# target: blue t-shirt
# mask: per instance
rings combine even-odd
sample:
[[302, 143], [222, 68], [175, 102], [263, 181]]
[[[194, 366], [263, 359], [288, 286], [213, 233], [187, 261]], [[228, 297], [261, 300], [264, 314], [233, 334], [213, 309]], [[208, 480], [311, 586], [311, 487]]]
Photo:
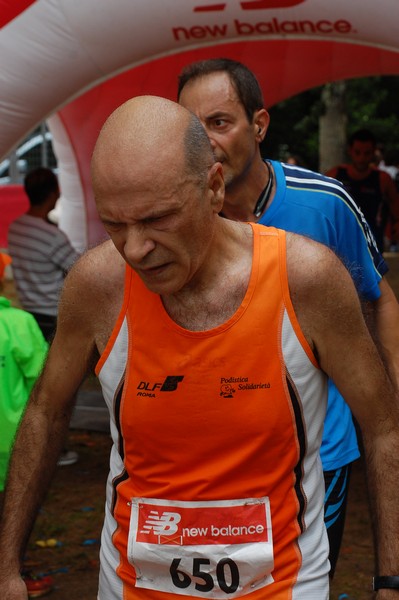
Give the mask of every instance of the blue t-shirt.
[[[379, 282], [388, 269], [387, 265], [379, 252], [369, 227], [357, 205], [339, 182], [323, 175], [298, 167], [271, 161], [276, 177], [276, 192], [272, 202], [258, 222], [309, 237], [330, 247], [339, 257], [350, 272], [361, 298], [370, 301], [376, 300], [380, 297]], [[350, 409], [330, 379], [328, 390], [328, 403], [320, 455], [325, 471], [337, 469], [351, 462], [360, 456], [357, 439]]]

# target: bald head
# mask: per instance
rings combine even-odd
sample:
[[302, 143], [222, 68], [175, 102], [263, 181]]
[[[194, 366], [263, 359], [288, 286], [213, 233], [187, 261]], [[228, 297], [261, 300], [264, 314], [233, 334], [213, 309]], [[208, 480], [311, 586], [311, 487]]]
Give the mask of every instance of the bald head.
[[200, 122], [194, 115], [178, 104], [163, 98], [152, 96], [141, 96], [129, 100], [114, 111], [104, 124], [96, 143], [92, 159], [92, 174], [94, 187], [104, 179], [113, 175], [119, 179], [129, 177], [129, 173], [140, 171], [142, 173], [161, 172], [167, 175], [172, 167], [183, 169], [193, 175], [198, 175], [214, 162], [213, 152], [207, 136]]
[[157, 97], [145, 96], [135, 98], [125, 103], [110, 116], [101, 131], [93, 153], [92, 166], [93, 189], [99, 217], [116, 248], [123, 258], [139, 275], [151, 290], [161, 294], [170, 294], [180, 291], [192, 280], [207, 259], [217, 225], [221, 220], [218, 216], [223, 204], [224, 188], [222, 165], [215, 161], [209, 139], [199, 120], [186, 109], [173, 102]]

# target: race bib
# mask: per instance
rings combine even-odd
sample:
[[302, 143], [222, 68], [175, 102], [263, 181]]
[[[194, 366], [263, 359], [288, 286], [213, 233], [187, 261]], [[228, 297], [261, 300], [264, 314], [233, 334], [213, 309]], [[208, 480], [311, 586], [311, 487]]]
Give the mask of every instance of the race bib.
[[265, 497], [258, 499], [188, 502], [141, 498], [132, 498], [128, 551], [129, 562], [134, 566], [137, 578], [136, 587], [184, 595], [218, 599], [235, 598], [248, 594], [273, 582], [271, 574], [274, 565], [272, 533], [269, 498]]

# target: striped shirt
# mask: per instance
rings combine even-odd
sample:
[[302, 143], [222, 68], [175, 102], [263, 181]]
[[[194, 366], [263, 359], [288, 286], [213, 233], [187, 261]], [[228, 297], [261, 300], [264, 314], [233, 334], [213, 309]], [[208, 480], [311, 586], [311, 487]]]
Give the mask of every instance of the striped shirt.
[[54, 225], [40, 218], [24, 214], [10, 225], [8, 235], [8, 249], [12, 259], [13, 275], [20, 303], [24, 309], [31, 312], [53, 316], [57, 316], [59, 294], [65, 274], [79, 256], [70, 243], [66, 235]]

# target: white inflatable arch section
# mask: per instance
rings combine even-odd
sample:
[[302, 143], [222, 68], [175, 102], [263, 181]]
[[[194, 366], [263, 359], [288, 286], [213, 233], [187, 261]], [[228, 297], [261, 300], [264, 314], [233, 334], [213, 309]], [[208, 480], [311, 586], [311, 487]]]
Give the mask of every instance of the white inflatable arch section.
[[97, 218], [90, 184], [89, 167], [91, 153], [100, 128], [109, 114], [126, 99], [139, 94], [155, 94], [175, 99], [178, 73], [185, 64], [203, 58], [225, 56], [242, 61], [254, 71], [260, 80], [268, 106], [312, 87], [331, 81], [353, 77], [383, 74], [399, 75], [399, 0], [227, 0], [223, 2], [218, 0], [0, 0], [0, 160], [42, 120], [47, 119], [54, 138], [54, 147], [59, 163], [63, 205], [61, 225], [78, 249], [82, 250], [104, 238], [104, 232]]

